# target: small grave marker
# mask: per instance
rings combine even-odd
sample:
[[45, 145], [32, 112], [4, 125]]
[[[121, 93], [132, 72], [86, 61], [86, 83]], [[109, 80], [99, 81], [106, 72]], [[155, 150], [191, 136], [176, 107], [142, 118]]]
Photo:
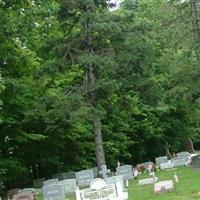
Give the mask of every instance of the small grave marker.
[[145, 185], [154, 184], [156, 182], [154, 178], [148, 178], [146, 179], [142, 179], [138, 181], [138, 184], [141, 185]]
[[154, 184], [154, 193], [156, 193], [169, 192], [174, 190], [174, 184], [172, 180], [167, 180], [169, 181], [161, 181], [157, 183]]
[[161, 163], [160, 165], [160, 169], [163, 169], [161, 170], [165, 169], [169, 169], [173, 168], [173, 165], [170, 159], [169, 161], [165, 163]]

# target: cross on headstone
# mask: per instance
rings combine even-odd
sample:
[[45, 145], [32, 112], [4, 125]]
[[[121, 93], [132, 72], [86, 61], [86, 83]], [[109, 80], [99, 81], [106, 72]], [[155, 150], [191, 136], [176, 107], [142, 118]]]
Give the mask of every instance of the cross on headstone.
[[104, 180], [105, 179], [107, 178], [107, 173], [110, 173], [110, 169], [109, 168], [108, 170], [106, 165], [102, 165], [101, 168], [101, 170], [99, 172], [100, 176], [101, 174]]

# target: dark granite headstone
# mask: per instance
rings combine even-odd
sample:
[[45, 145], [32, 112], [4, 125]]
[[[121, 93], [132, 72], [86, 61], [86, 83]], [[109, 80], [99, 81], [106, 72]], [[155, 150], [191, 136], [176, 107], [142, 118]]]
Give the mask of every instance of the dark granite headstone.
[[192, 160], [191, 164], [193, 168], [200, 168], [200, 154], [198, 155], [197, 155], [193, 157], [192, 156]]

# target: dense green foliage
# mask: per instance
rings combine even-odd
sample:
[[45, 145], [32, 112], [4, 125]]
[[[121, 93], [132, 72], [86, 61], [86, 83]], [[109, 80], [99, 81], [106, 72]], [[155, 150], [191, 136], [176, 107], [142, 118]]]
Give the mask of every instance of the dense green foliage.
[[[93, 120], [97, 115], [101, 122], [105, 154], [108, 167], [114, 168], [117, 161], [133, 164], [152, 159], [156, 156], [165, 154], [165, 142], [170, 143], [170, 152], [184, 151], [184, 141], [188, 138], [192, 138], [197, 149], [200, 145], [200, 100], [199, 77], [200, 73], [199, 60], [199, 45], [198, 40], [194, 40], [194, 30], [192, 26], [192, 19], [190, 2], [177, 0], [125, 0], [119, 9], [112, 11], [108, 9], [104, 0], [99, 1], [91, 0], [60, 0], [8, 1], [0, 0], [0, 92], [0, 176], [6, 186], [11, 187], [30, 183], [32, 178], [47, 177], [58, 172], [83, 169], [96, 165], [95, 148], [93, 129]], [[94, 83], [88, 80], [88, 69], [92, 66], [96, 79]], [[200, 16], [199, 4], [197, 4], [197, 11]], [[95, 103], [91, 97], [95, 97]]]

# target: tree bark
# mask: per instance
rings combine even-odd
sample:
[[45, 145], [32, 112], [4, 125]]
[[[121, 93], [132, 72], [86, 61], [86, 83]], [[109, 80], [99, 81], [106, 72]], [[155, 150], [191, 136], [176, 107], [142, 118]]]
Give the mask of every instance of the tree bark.
[[187, 138], [185, 144], [186, 149], [188, 152], [193, 153], [195, 152], [192, 139], [191, 138]]
[[[98, 100], [97, 97], [96, 91], [92, 91], [89, 96], [90, 100], [91, 103], [94, 109], [94, 113], [92, 113], [93, 117], [92, 115], [93, 131], [95, 140], [96, 156], [96, 160], [98, 171], [102, 170], [101, 169], [101, 165], [102, 165], [106, 164], [105, 160], [105, 156], [103, 144], [102, 132], [102, 128], [101, 119], [97, 111]], [[88, 17], [86, 25], [86, 40], [88, 47], [88, 52], [89, 54], [93, 54], [92, 39], [91, 31], [90, 18]], [[87, 67], [87, 77], [90, 88], [94, 87], [96, 82], [95, 70], [95, 66], [91, 64], [88, 64]]]

